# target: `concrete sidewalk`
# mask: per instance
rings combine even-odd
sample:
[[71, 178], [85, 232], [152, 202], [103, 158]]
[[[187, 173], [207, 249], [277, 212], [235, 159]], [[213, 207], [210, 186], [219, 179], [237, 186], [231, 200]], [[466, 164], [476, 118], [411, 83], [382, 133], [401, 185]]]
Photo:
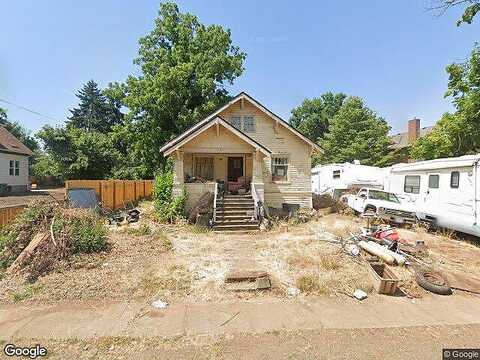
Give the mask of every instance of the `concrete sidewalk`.
[[163, 310], [156, 310], [143, 302], [89, 303], [85, 302], [56, 305], [10, 305], [0, 307], [0, 340], [6, 340], [14, 338], [65, 339], [71, 338], [84, 339], [105, 336], [118, 336], [147, 337], [151, 336], [172, 337], [182, 335], [220, 334], [235, 333], [261, 333], [276, 330], [348, 329], [389, 328], [421, 326], [480, 324], [480, 297], [456, 295], [448, 297], [435, 296], [422, 299], [412, 300], [401, 298], [378, 296], [359, 302], [352, 299], [324, 298], [315, 298], [304, 301], [268, 298], [264, 301], [228, 303], [174, 304]]

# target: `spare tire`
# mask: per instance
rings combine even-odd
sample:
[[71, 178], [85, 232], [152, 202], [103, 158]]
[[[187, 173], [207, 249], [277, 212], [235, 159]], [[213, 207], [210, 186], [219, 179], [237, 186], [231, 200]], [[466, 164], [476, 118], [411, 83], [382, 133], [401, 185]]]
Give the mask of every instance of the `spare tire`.
[[423, 288], [433, 293], [441, 295], [452, 295], [452, 290], [446, 278], [440, 273], [436, 271], [430, 270], [420, 269], [416, 269], [415, 274], [415, 279], [418, 284]]

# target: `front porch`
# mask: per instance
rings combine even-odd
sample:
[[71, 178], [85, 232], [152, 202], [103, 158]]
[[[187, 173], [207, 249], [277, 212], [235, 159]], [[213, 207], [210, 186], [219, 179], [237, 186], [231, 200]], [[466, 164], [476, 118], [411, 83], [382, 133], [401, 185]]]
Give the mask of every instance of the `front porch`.
[[264, 183], [262, 169], [262, 156], [256, 151], [245, 153], [204, 153], [177, 151], [176, 155], [174, 173], [174, 191], [175, 195], [180, 195], [184, 190], [187, 194], [186, 207], [187, 210], [193, 207], [198, 200], [204, 193], [209, 192], [216, 194], [221, 191], [226, 195], [249, 194], [257, 201], [264, 202]]

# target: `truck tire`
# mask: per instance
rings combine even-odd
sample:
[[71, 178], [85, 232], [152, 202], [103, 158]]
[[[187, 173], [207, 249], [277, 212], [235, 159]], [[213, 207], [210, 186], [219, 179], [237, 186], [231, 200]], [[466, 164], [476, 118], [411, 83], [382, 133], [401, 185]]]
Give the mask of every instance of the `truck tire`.
[[418, 284], [423, 288], [433, 293], [441, 295], [452, 295], [452, 290], [446, 278], [440, 273], [435, 271], [422, 269], [415, 269], [415, 279]]
[[376, 215], [376, 207], [372, 205], [368, 205], [365, 207], [364, 214], [369, 214], [371, 213], [372, 215]]

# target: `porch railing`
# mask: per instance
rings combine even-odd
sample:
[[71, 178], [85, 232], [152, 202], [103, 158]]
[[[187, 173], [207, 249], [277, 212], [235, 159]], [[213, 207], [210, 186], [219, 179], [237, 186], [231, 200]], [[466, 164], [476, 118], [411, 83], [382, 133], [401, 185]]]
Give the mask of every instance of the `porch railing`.
[[213, 221], [215, 224], [216, 220], [216, 210], [217, 206], [218, 188], [218, 184], [219, 183], [215, 182], [214, 191], [214, 196], [213, 213]]
[[259, 214], [260, 216], [259, 209], [259, 197], [256, 191], [255, 185], [252, 181], [251, 186], [251, 190], [252, 196], [254, 203], [254, 215], [253, 215], [255, 220], [259, 220]]

